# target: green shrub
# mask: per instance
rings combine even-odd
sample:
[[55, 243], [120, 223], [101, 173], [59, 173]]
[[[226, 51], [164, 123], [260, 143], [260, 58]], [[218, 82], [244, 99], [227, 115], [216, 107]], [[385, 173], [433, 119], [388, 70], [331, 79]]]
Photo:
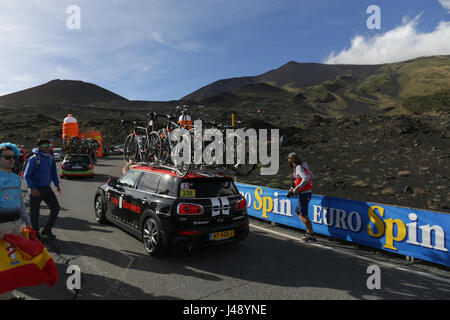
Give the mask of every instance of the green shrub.
[[403, 101], [403, 107], [409, 111], [415, 113], [420, 113], [428, 111], [432, 111], [440, 109], [450, 109], [450, 90], [445, 90], [432, 95], [424, 96], [413, 96], [408, 98]]

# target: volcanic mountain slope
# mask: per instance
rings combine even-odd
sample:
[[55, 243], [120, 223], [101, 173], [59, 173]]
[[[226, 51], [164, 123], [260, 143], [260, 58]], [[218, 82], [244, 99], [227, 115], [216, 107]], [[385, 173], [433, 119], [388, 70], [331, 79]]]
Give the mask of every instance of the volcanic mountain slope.
[[382, 203], [417, 208], [450, 212], [450, 126], [450, 108], [441, 112], [416, 115], [372, 116], [366, 115], [337, 119], [314, 116], [304, 128], [299, 128], [289, 136], [290, 144], [279, 149], [280, 168], [278, 174], [271, 176], [261, 176], [258, 169], [252, 176], [238, 179], [239, 181], [251, 184], [288, 190], [292, 181], [292, 171], [288, 168], [286, 159], [290, 152], [295, 151], [303, 161], [307, 162], [314, 175], [314, 193], [348, 199]]
[[115, 102], [119, 101], [126, 102], [128, 100], [112, 92], [93, 84], [81, 81], [67, 80], [53, 80], [48, 83], [6, 95], [0, 97], [0, 105], [8, 106], [21, 105], [63, 104], [88, 104], [102, 102]]
[[[403, 108], [416, 114], [392, 115], [381, 114], [340, 117], [322, 117], [318, 115], [300, 117], [298, 123], [293, 125], [288, 120], [295, 117], [288, 113], [283, 117], [265, 112], [244, 114], [236, 107], [238, 121], [244, 121], [239, 125], [255, 129], [280, 129], [280, 136], [287, 137], [287, 145], [280, 148], [280, 170], [276, 176], [261, 176], [258, 169], [254, 175], [238, 181], [287, 190], [291, 182], [290, 170], [286, 166], [285, 160], [289, 152], [296, 151], [316, 175], [314, 193], [356, 200], [385, 203], [450, 212], [450, 160], [448, 151], [450, 147], [450, 90], [436, 94], [405, 99]], [[0, 107], [0, 140], [24, 144], [29, 151], [38, 137], [51, 137], [60, 147], [62, 120], [70, 112], [78, 119], [81, 131], [98, 130], [102, 132], [105, 148], [122, 143], [132, 128], [120, 126], [121, 119], [146, 121], [146, 114], [151, 111], [170, 114], [176, 104], [159, 102], [153, 105], [146, 102], [135, 103], [130, 102], [116, 104], [99, 104], [87, 106], [59, 105]], [[240, 95], [264, 97], [259, 91], [270, 92], [272, 97], [285, 94], [282, 89], [265, 84], [242, 86], [236, 94], [224, 93], [222, 97], [229, 100], [237, 99]], [[210, 119], [230, 123], [230, 107], [207, 108], [198, 106], [192, 108], [192, 119], [198, 119], [201, 112], [208, 112]], [[162, 118], [156, 125], [165, 125]]]
[[222, 91], [228, 92], [232, 92], [237, 90], [244, 86], [253, 84], [266, 83], [281, 88], [292, 88], [299, 89], [317, 85], [329, 80], [333, 79], [339, 75], [351, 73], [358, 76], [371, 75], [380, 68], [377, 66], [338, 65], [327, 65], [315, 63], [299, 63], [291, 61], [277, 69], [268, 72], [258, 76], [227, 79], [217, 81], [194, 92], [182, 98], [182, 100], [192, 100], [199, 101]]
[[423, 96], [450, 89], [450, 56], [437, 56], [420, 58], [404, 62], [379, 65], [329, 65], [313, 63], [304, 63], [290, 62], [279, 68], [257, 76], [227, 79], [217, 81], [194, 92], [182, 98], [181, 101], [199, 103], [211, 107], [228, 105], [236, 109], [251, 111], [259, 110], [269, 112], [282, 109], [292, 114], [316, 113], [326, 116], [346, 116], [366, 114], [378, 114], [386, 112], [392, 114], [405, 113], [402, 104], [403, 100], [412, 96]]

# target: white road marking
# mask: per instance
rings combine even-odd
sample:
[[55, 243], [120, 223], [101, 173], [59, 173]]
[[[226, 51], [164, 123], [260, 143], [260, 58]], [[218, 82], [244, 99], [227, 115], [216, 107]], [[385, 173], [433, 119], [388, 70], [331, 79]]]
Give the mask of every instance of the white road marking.
[[[432, 274], [410, 269], [406, 267], [400, 266], [390, 263], [366, 257], [339, 249], [326, 246], [317, 243], [309, 242], [308, 241], [308, 245], [311, 245], [325, 249], [337, 252], [341, 254], [367, 261], [371, 263], [386, 267], [395, 269], [401, 271], [407, 272], [434, 280], [450, 284], [450, 279], [445, 278]], [[262, 230], [266, 232], [294, 240], [304, 243], [301, 239], [290, 235], [270, 230], [250, 223], [250, 227]]]

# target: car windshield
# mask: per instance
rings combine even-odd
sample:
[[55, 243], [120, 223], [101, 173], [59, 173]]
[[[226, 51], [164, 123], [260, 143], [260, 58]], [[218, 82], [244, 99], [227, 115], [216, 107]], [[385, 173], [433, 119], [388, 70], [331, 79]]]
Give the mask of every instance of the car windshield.
[[236, 195], [239, 193], [233, 182], [231, 180], [205, 179], [195, 179], [189, 180], [188, 179], [180, 181], [180, 198], [203, 198], [210, 197], [231, 196]]
[[61, 149], [59, 148], [54, 148], [54, 152], [60, 153], [61, 151]]
[[131, 170], [118, 180], [118, 185], [125, 186], [123, 187], [133, 188], [135, 184], [139, 178], [141, 174], [139, 171]]

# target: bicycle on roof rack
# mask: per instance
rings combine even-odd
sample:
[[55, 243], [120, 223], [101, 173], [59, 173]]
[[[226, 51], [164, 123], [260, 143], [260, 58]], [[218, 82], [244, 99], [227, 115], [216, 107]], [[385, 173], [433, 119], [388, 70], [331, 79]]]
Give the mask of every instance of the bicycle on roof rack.
[[[177, 106], [173, 115], [163, 115], [152, 112], [147, 115], [149, 120], [147, 127], [139, 127], [135, 121], [133, 121], [133, 132], [127, 136], [124, 146], [124, 161], [128, 164], [144, 163], [151, 167], [161, 166], [165, 169], [173, 169], [180, 177], [184, 177], [189, 172], [190, 168], [189, 159], [183, 159], [183, 152], [188, 146], [188, 139], [182, 137], [181, 141], [174, 141], [173, 131], [176, 129], [189, 128], [191, 123], [187, 106]], [[167, 118], [167, 124], [156, 132], [156, 122], [158, 118]], [[176, 124], [177, 118], [176, 112], [181, 112], [180, 120]], [[143, 131], [146, 134], [138, 134], [138, 130]], [[183, 147], [177, 147], [178, 143], [181, 143]], [[122, 126], [125, 120], [122, 120]]]
[[[148, 122], [146, 127], [138, 126], [136, 121], [132, 121], [133, 127], [133, 132], [126, 137], [124, 145], [124, 159], [127, 164], [131, 163], [142, 162], [146, 163], [148, 166], [153, 167], [158, 163], [161, 152], [161, 140], [159, 135], [155, 130], [156, 113], [152, 112], [147, 114]], [[122, 118], [121, 123], [124, 126], [125, 121]]]
[[[157, 117], [165, 117], [167, 120], [166, 126], [157, 131], [161, 141], [161, 151], [159, 159], [159, 164], [164, 165], [168, 165], [172, 164], [178, 176], [183, 177], [187, 175], [191, 168], [191, 158], [187, 159], [183, 152], [191, 148], [191, 136], [181, 135], [178, 137], [173, 136], [173, 131], [177, 129], [183, 129], [190, 130], [192, 126], [191, 120], [187, 106], [177, 106], [173, 114], [171, 115], [157, 115]], [[177, 112], [180, 112], [180, 117], [177, 116]], [[180, 120], [176, 124], [177, 118]]]
[[[220, 150], [228, 150], [226, 144], [229, 137], [233, 144], [233, 164], [218, 164], [216, 161], [208, 163], [203, 162], [201, 164], [193, 162], [195, 168], [207, 166], [213, 169], [224, 169], [232, 172], [232, 174], [239, 176], [247, 176], [253, 173], [257, 168], [257, 163], [245, 163], [245, 157], [250, 161], [250, 154], [257, 155], [257, 149], [250, 139], [247, 143], [241, 136], [234, 132], [232, 133], [227, 133], [227, 129], [241, 129], [245, 132], [246, 127], [239, 128], [208, 120], [208, 115], [202, 112], [201, 115], [202, 126], [205, 125], [204, 132], [208, 131], [213, 136], [221, 136], [224, 138], [217, 142]], [[213, 141], [204, 141], [202, 138], [202, 151]], [[239, 152], [243, 149], [240, 149], [242, 143], [244, 148], [244, 159], [241, 159]], [[195, 127], [190, 130], [192, 137], [195, 133]], [[214, 159], [216, 154], [211, 154]], [[195, 148], [194, 144], [193, 148]]]
[[[172, 115], [163, 115], [152, 112], [147, 115], [149, 120], [147, 127], [139, 127], [135, 121], [133, 121], [133, 132], [126, 138], [124, 146], [124, 158], [127, 164], [142, 162], [151, 167], [160, 167], [166, 169], [174, 170], [178, 176], [183, 177], [187, 175], [191, 170], [199, 169], [225, 170], [234, 175], [241, 176], [247, 176], [254, 172], [257, 167], [257, 163], [251, 164], [245, 163], [245, 157], [250, 160], [250, 154], [256, 155], [256, 147], [250, 140], [247, 144], [244, 138], [235, 133], [231, 133], [231, 141], [233, 141], [233, 164], [222, 164], [217, 162], [214, 152], [213, 152], [211, 161], [199, 161], [194, 157], [195, 153], [196, 140], [200, 138], [202, 145], [202, 151], [213, 141], [204, 141], [203, 136], [199, 137], [195, 135], [196, 131], [190, 117], [189, 111], [187, 106], [177, 106]], [[226, 137], [227, 129], [236, 129], [238, 128], [207, 120], [207, 113], [201, 113], [201, 121], [207, 126], [205, 130], [212, 134], [216, 133], [216, 136]], [[167, 119], [166, 125], [157, 131], [155, 124], [158, 118], [163, 118]], [[222, 151], [226, 148], [227, 139], [218, 142]], [[145, 134], [137, 134], [138, 130], [143, 131]], [[190, 156], [185, 154], [186, 150], [190, 151]], [[177, 129], [184, 129], [187, 131], [175, 131]], [[242, 145], [245, 147], [244, 152], [242, 152]], [[174, 131], [179, 135], [174, 137]], [[244, 160], [241, 159], [244, 154]], [[245, 127], [240, 129], [245, 130]], [[124, 122], [122, 119], [122, 126]]]

